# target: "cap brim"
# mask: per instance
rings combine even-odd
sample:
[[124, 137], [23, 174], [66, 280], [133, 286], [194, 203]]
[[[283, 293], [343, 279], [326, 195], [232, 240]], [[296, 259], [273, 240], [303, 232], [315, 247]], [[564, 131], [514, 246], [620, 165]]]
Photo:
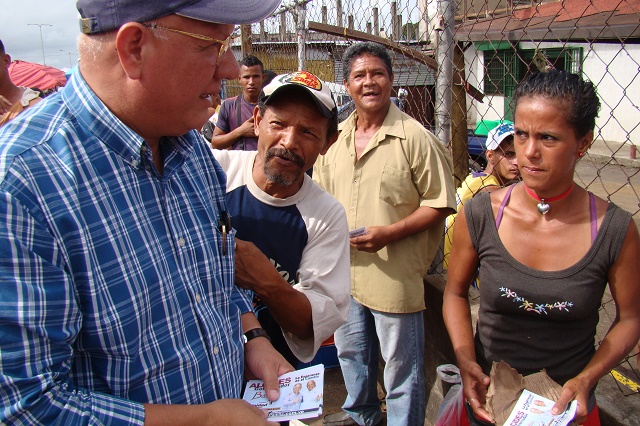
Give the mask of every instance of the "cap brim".
[[501, 134], [496, 140], [496, 138], [492, 138], [491, 142], [487, 141], [486, 148], [488, 150], [495, 150], [501, 145], [504, 140], [510, 136], [514, 136], [516, 134], [512, 131]]
[[[175, 12], [178, 15], [193, 19], [214, 23], [225, 24], [244, 24], [257, 22], [271, 15], [280, 4], [282, 0], [220, 0], [210, 1], [202, 0], [179, 10]], [[215, 3], [215, 9], [211, 6]]]

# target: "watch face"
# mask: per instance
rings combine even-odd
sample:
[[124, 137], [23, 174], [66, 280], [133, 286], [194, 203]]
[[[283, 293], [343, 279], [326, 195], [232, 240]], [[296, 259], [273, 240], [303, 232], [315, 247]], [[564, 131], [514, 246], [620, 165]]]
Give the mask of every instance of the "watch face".
[[246, 344], [248, 341], [247, 336], [243, 334], [242, 336], [243, 344]]

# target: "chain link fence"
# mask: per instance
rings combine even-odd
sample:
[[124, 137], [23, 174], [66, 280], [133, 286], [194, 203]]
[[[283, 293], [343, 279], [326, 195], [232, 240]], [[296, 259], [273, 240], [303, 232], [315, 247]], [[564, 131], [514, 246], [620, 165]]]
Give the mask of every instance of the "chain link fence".
[[[332, 87], [340, 108], [348, 107], [349, 97], [343, 87], [342, 54], [349, 45], [358, 41], [377, 41], [392, 51], [394, 75], [393, 98], [403, 89], [407, 95], [403, 103], [404, 110], [434, 132], [448, 147], [454, 161], [456, 185], [460, 185], [471, 167], [484, 167], [486, 163], [482, 145], [477, 143], [493, 122], [513, 119], [512, 95], [515, 87], [527, 74], [554, 68], [580, 74], [596, 85], [602, 104], [591, 154], [581, 160], [575, 176], [579, 184], [597, 195], [616, 203], [633, 214], [636, 223], [640, 224], [640, 180], [635, 145], [640, 142], [640, 0], [417, 0], [384, 2], [372, 0], [299, 0], [286, 3], [271, 17], [262, 22], [241, 28], [242, 39], [233, 48], [237, 59], [251, 53], [261, 59], [266, 68], [279, 74], [304, 69], [313, 72], [325, 81], [336, 83]], [[639, 382], [635, 361], [630, 356], [619, 366], [624, 373]], [[612, 302], [607, 295], [600, 316], [611, 322]], [[242, 91], [237, 82], [228, 81], [225, 96], [234, 96]], [[638, 389], [621, 386], [623, 395], [638, 394]]]

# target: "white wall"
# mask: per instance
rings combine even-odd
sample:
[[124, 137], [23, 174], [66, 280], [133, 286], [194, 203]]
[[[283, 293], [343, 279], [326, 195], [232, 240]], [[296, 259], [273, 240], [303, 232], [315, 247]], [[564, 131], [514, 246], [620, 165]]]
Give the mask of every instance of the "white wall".
[[[504, 114], [504, 96], [485, 95], [483, 102], [481, 103], [467, 95], [467, 120], [469, 128], [475, 129], [476, 123], [481, 120], [499, 120], [503, 118]], [[482, 80], [484, 75], [484, 62], [482, 52], [477, 51], [473, 45], [464, 52], [466, 68], [466, 78], [469, 83], [481, 91], [483, 90]]]
[[[595, 83], [601, 102], [601, 110], [596, 122], [596, 138], [608, 141], [640, 144], [640, 45], [628, 44], [622, 49], [620, 44], [595, 43], [591, 46], [587, 43], [566, 43], [566, 47], [581, 47], [583, 51], [583, 77]], [[500, 96], [485, 96], [484, 104], [477, 102], [467, 96], [469, 127], [473, 127], [479, 119], [499, 120], [504, 112], [504, 98]], [[468, 81], [482, 91], [482, 86], [479, 82], [483, 77], [483, 55], [472, 46], [465, 53], [465, 61]], [[562, 43], [520, 43], [520, 49], [551, 48], [562, 48]]]
[[585, 50], [584, 67], [584, 75], [596, 85], [601, 101], [601, 109], [596, 124], [600, 131], [600, 137], [607, 141], [625, 142], [640, 145], [640, 45], [627, 44], [621, 51], [619, 44], [600, 44], [590, 51]]

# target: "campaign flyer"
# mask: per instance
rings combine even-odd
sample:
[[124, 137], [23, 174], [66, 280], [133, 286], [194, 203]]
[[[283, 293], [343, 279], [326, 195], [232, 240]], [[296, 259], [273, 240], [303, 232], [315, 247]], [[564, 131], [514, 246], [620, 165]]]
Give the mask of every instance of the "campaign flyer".
[[265, 394], [263, 380], [250, 380], [246, 386], [243, 399], [255, 406], [268, 411], [268, 421], [281, 421], [316, 417], [322, 414], [324, 375], [324, 366], [320, 364], [285, 374], [279, 377], [280, 397], [275, 401], [269, 401]]
[[572, 421], [575, 415], [577, 407], [577, 401], [572, 401], [564, 412], [557, 415], [552, 415], [551, 410], [555, 403], [553, 401], [531, 392], [527, 390], [524, 390], [507, 420], [503, 426], [566, 426]]

